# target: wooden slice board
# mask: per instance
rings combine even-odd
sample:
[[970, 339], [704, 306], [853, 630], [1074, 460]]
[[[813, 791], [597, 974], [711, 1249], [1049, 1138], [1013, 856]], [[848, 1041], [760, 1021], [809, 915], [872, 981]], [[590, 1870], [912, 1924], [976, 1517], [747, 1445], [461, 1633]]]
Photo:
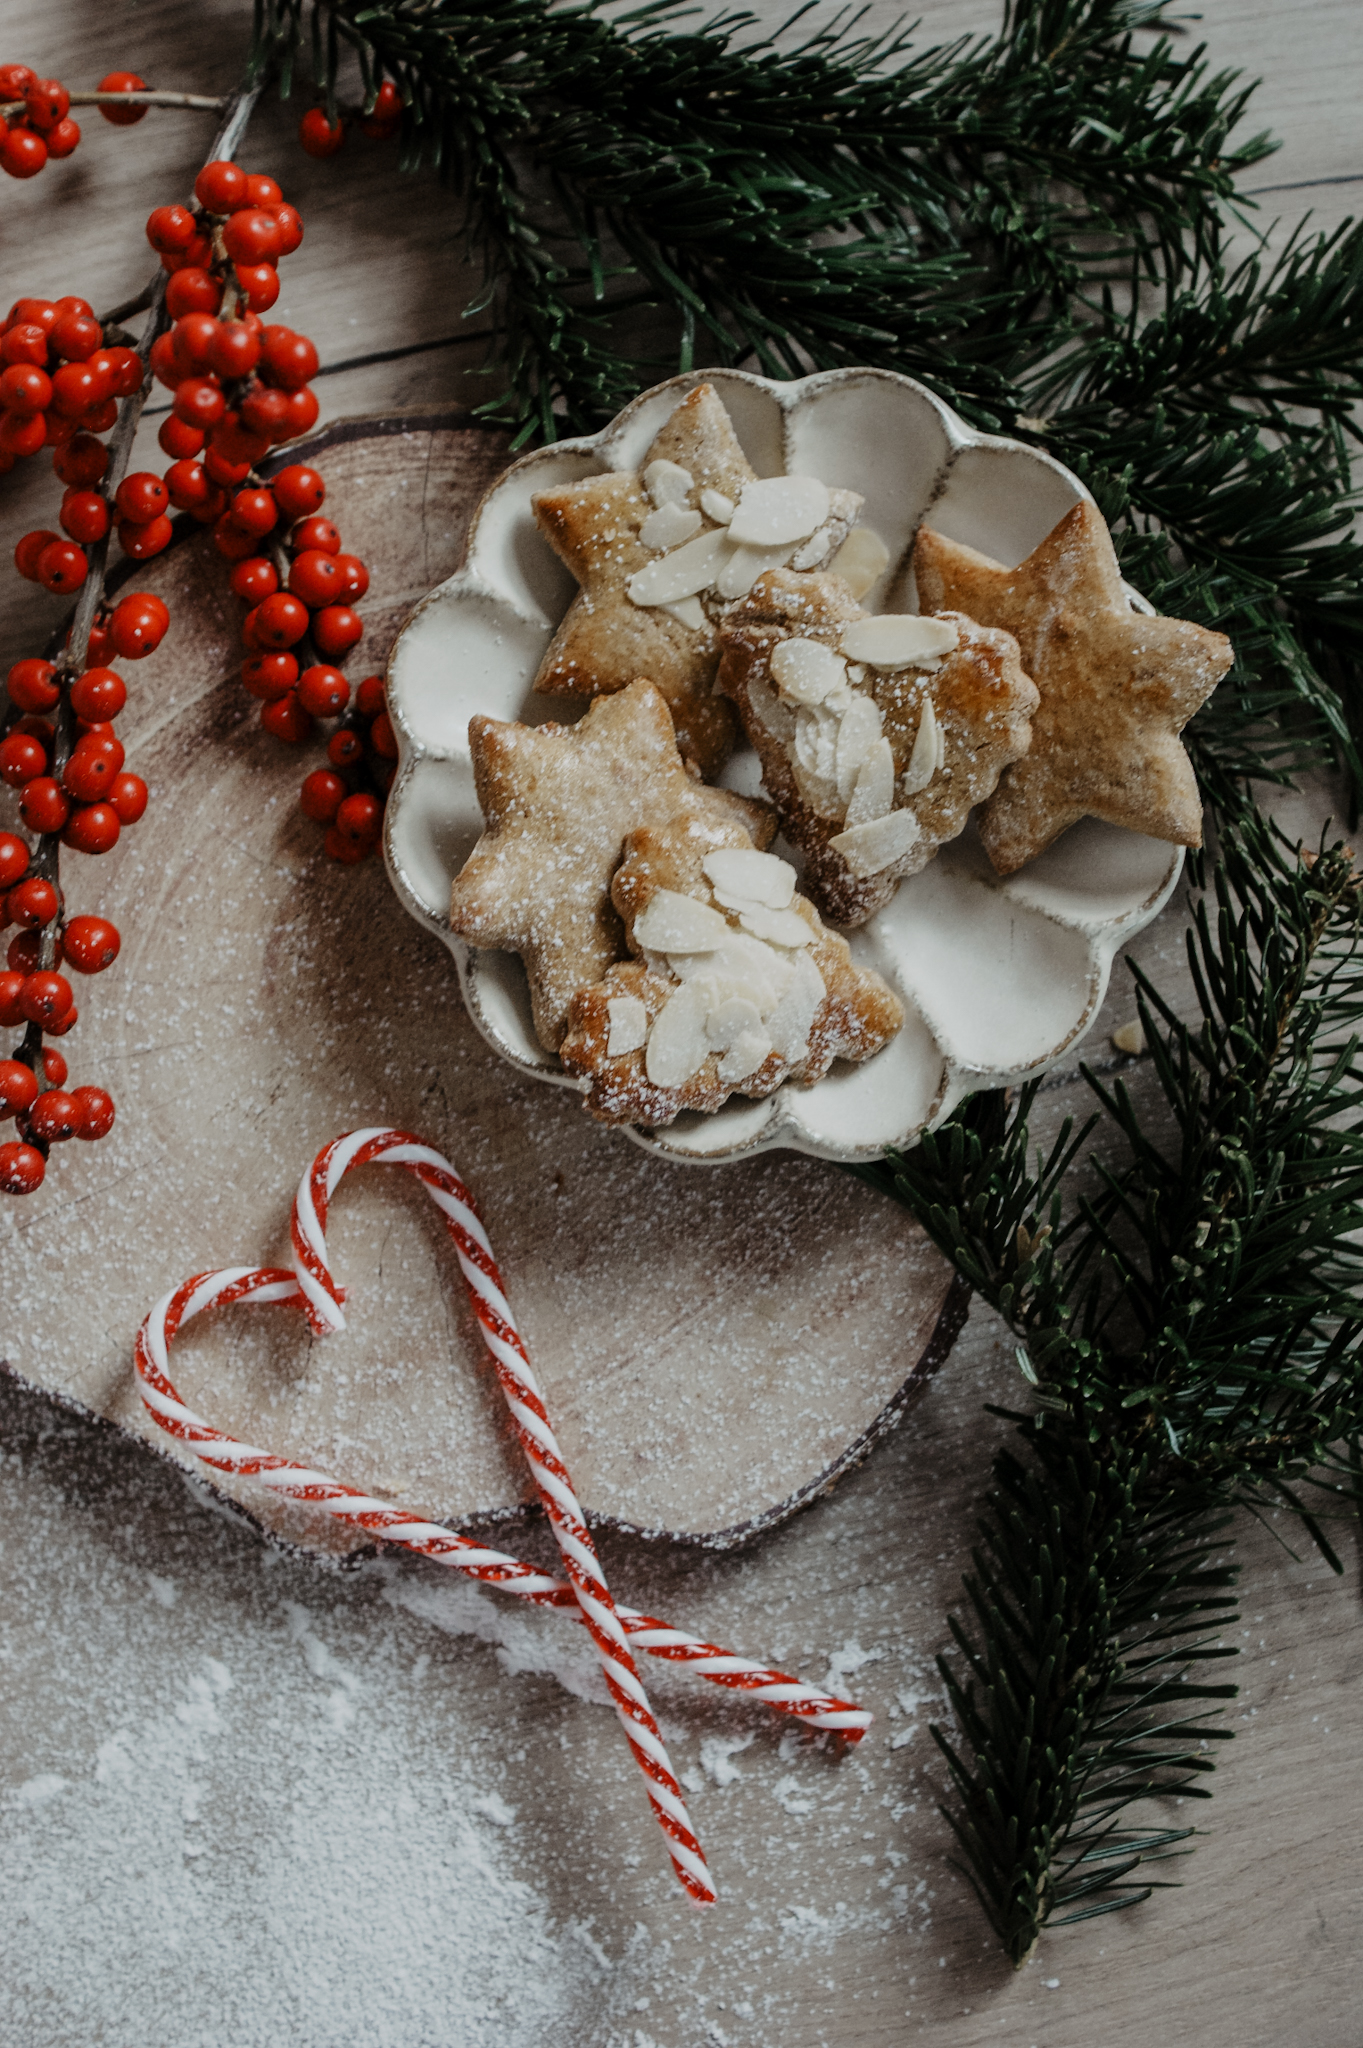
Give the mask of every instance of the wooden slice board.
[[[173, 627], [156, 656], [125, 668], [131, 696], [120, 733], [153, 794], [147, 816], [106, 859], [64, 858], [68, 908], [111, 915], [124, 937], [118, 964], [76, 990], [82, 1020], [65, 1042], [73, 1081], [107, 1084], [120, 1110], [109, 1140], [57, 1149], [41, 1192], [0, 1208], [0, 1353], [12, 1373], [180, 1457], [142, 1410], [129, 1364], [135, 1328], [157, 1296], [197, 1270], [237, 1263], [288, 1264], [288, 1208], [300, 1175], [326, 1140], [361, 1123], [406, 1126], [448, 1154], [477, 1194], [579, 1495], [599, 1521], [722, 1547], [783, 1519], [862, 1457], [945, 1355], [965, 1318], [965, 1296], [905, 1214], [832, 1166], [783, 1152], [709, 1171], [663, 1163], [589, 1121], [576, 1098], [515, 1074], [485, 1046], [465, 1014], [451, 957], [400, 909], [378, 859], [352, 870], [333, 864], [295, 802], [300, 777], [322, 757], [315, 743], [287, 757], [238, 681], [241, 608], [210, 538], [194, 528], [134, 581], [166, 597]], [[523, 1512], [530, 1494], [437, 1216], [406, 1175], [373, 1169], [342, 1184], [329, 1233], [335, 1271], [349, 1289], [347, 1332], [315, 1344], [294, 1310], [240, 1310], [196, 1323], [176, 1345], [172, 1373], [189, 1404], [237, 1437], [307, 1461], [441, 1521], [465, 1528]], [[332, 426], [308, 450], [329, 481], [327, 510], [374, 576], [352, 677], [378, 669], [410, 606], [457, 566], [471, 510], [506, 460], [503, 436], [451, 416], [415, 416]], [[334, 1555], [349, 1543], [331, 1520], [273, 1502], [245, 1483], [227, 1488], [276, 1535]]]

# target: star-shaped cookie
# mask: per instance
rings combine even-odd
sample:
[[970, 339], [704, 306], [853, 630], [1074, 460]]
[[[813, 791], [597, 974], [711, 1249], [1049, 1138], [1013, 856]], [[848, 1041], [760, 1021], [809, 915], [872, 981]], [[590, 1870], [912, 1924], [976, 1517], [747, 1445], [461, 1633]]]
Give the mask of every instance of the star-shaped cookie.
[[644, 826], [691, 818], [717, 825], [738, 825], [760, 847], [772, 838], [776, 821], [767, 806], [700, 783], [680, 759], [668, 706], [649, 682], [639, 679], [615, 695], [597, 700], [577, 725], [529, 727], [477, 715], [469, 726], [476, 790], [487, 828], [452, 886], [451, 927], [471, 944], [520, 953], [527, 969], [536, 1031], [546, 1050], [557, 1051], [565, 1030], [574, 991], [598, 980], [625, 951], [623, 928], [609, 894], [626, 835]]
[[1086, 814], [1174, 844], [1201, 845], [1201, 801], [1192, 766], [1178, 735], [1232, 664], [1232, 648], [1226, 637], [1187, 621], [1134, 612], [1127, 601], [1110, 535], [1096, 507], [1086, 499], [1075, 505], [1025, 561], [1012, 570], [923, 526], [916, 541], [914, 561], [919, 600], [925, 609], [951, 607], [1014, 635], [1041, 694], [1028, 754], [1006, 771], [980, 818], [980, 836], [998, 873], [1014, 873]]
[[561, 1054], [566, 1069], [591, 1081], [584, 1107], [601, 1121], [654, 1127], [671, 1123], [683, 1111], [714, 1113], [733, 1093], [763, 1099], [787, 1081], [810, 1086], [839, 1058], [864, 1062], [900, 1030], [905, 1013], [897, 997], [875, 972], [854, 966], [846, 940], [825, 928], [812, 905], [796, 892], [791, 865], [759, 850], [742, 828], [680, 817], [662, 829], [646, 828], [628, 836], [611, 892], [637, 960], [612, 966], [601, 981], [575, 994]]
[[723, 627], [718, 687], [732, 699], [761, 762], [763, 785], [777, 806], [785, 833], [807, 858], [805, 887], [823, 915], [845, 926], [860, 925], [892, 897], [900, 880], [923, 869], [943, 844], [960, 834], [971, 808], [990, 795], [1006, 767], [1026, 753], [1038, 697], [1012, 637], [953, 610], [936, 617], [866, 615], [836, 575], [797, 576], [777, 569], [764, 575]]
[[[639, 472], [611, 472], [537, 495], [533, 502], [538, 525], [581, 586], [542, 662], [534, 687], [542, 691], [594, 696], [617, 690], [640, 675], [649, 676], [670, 706], [682, 752], [708, 776], [717, 773], [737, 737], [731, 710], [712, 690], [719, 654], [715, 619], [767, 563], [754, 548], [734, 560], [724, 532], [747, 487], [759, 481], [743, 453], [724, 405], [710, 385], [699, 385], [679, 403], [647, 451]], [[853, 492], [824, 490], [818, 530], [784, 548], [801, 568], [829, 559], [845, 539], [862, 501]], [[645, 569], [655, 576], [664, 560], [678, 570], [673, 580], [687, 587], [674, 599], [651, 595], [637, 580]], [[697, 579], [684, 573], [698, 545], [706, 557]], [[721, 586], [706, 581], [707, 567]], [[823, 488], [815, 483], [811, 503]]]

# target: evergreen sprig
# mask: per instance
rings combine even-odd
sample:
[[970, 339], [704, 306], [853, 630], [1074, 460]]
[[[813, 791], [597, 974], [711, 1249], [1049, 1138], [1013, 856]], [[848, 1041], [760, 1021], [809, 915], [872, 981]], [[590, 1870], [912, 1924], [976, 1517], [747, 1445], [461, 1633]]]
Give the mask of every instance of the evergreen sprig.
[[1187, 736], [1220, 836], [1220, 854], [1188, 934], [1197, 1012], [1191, 1024], [1139, 973], [1136, 992], [1152, 1055], [1138, 1091], [1092, 1077], [1094, 1121], [1032, 1157], [1035, 1092], [975, 1098], [911, 1154], [866, 1170], [865, 1178], [906, 1204], [1015, 1335], [1029, 1404], [999, 1459], [947, 1681], [959, 1728], [945, 1750], [958, 1840], [1004, 1948], [1020, 1961], [1047, 1922], [1111, 1910], [1147, 1895], [1150, 1860], [1175, 1853], [1189, 1830], [1171, 1810], [1145, 1826], [1133, 1802], [1203, 1795], [1227, 1686], [1203, 1674], [1232, 1611], [1232, 1516], [1287, 1503], [1334, 1560], [1318, 1510], [1353, 1498], [1363, 1473], [1357, 1230], [1361, 1229], [1358, 886], [1346, 847], [1305, 858], [1256, 815], [1251, 789], [1333, 761], [1363, 797], [1363, 546], [1353, 537], [1351, 453], [1363, 383], [1363, 229], [1294, 236], [1276, 257], [1255, 234], [1236, 181], [1276, 145], [1242, 130], [1252, 89], [1189, 45], [1155, 0], [1014, 0], [999, 36], [920, 49], [903, 33], [868, 41], [850, 20], [767, 38], [744, 13], [698, 25], [670, 0], [608, 14], [593, 0], [256, 0], [254, 63], [336, 105], [341, 55], [357, 56], [367, 95], [389, 76], [404, 96], [404, 163], [435, 165], [454, 191], [485, 282], [467, 313], [492, 311], [497, 394], [483, 410], [523, 440], [595, 429], [658, 376], [701, 363], [747, 364], [778, 377], [866, 362], [918, 377], [976, 424], [1045, 446], [1085, 479], [1113, 529], [1125, 574], [1162, 610], [1221, 628], [1235, 641], [1236, 667]]

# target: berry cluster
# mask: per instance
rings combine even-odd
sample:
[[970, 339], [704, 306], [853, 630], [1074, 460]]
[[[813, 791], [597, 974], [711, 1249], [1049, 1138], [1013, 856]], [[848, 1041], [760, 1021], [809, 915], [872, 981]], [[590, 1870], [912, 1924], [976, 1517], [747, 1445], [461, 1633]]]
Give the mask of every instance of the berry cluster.
[[[47, 445], [60, 451], [76, 439], [106, 433], [115, 422], [118, 400], [140, 389], [144, 370], [133, 348], [104, 345], [104, 334], [86, 299], [66, 297], [56, 301], [23, 297], [13, 305], [0, 332], [0, 474]], [[51, 590], [69, 592], [85, 575], [84, 558], [77, 547], [53, 562]], [[38, 581], [35, 547], [32, 567], [23, 571]]]
[[[348, 124], [347, 118], [339, 113], [334, 121], [329, 120], [323, 107], [315, 106], [306, 112], [300, 121], [298, 133], [301, 146], [308, 155], [320, 159], [335, 155], [344, 146]], [[391, 81], [384, 81], [377, 87], [371, 107], [355, 116], [364, 135], [372, 140], [386, 140], [396, 134], [401, 124], [403, 100]]]
[[[29, 66], [13, 63], [0, 66], [0, 111], [5, 119], [0, 135], [0, 170], [16, 178], [27, 179], [41, 171], [48, 160], [69, 157], [81, 142], [81, 129], [70, 115], [71, 95], [58, 80], [40, 79]], [[146, 106], [112, 104], [99, 107], [100, 114], [114, 126], [130, 126], [144, 118]], [[113, 93], [145, 90], [145, 82], [133, 73], [117, 72], [102, 80], [97, 91]]]
[[311, 736], [316, 722], [340, 721], [327, 740], [330, 766], [307, 777], [300, 800], [307, 816], [327, 826], [326, 852], [342, 862], [359, 862], [378, 845], [384, 801], [397, 748], [383, 705], [383, 679], [371, 676], [361, 683], [352, 706], [352, 687], [338, 665], [361, 638], [364, 627], [352, 604], [368, 591], [368, 569], [358, 557], [343, 552], [338, 527], [321, 515], [326, 485], [316, 469], [293, 463], [264, 483], [240, 490], [215, 528], [215, 544], [232, 563], [231, 588], [250, 606], [241, 628], [247, 655], [241, 671], [246, 689], [259, 700], [261, 725], [280, 740], [296, 745]]

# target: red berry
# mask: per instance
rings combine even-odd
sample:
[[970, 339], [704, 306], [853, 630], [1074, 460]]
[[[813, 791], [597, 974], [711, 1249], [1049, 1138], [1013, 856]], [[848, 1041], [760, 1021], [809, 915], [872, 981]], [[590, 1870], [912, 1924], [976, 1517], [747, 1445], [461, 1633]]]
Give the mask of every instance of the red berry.
[[49, 338], [51, 347], [61, 359], [72, 362], [86, 361], [101, 348], [102, 334], [99, 322], [87, 313], [71, 312], [62, 315], [54, 325]]
[[148, 560], [163, 551], [173, 538], [173, 527], [169, 517], [163, 514], [147, 522], [120, 521], [118, 527], [119, 542], [125, 553], [135, 560]]
[[350, 686], [339, 670], [325, 665], [315, 665], [303, 671], [298, 683], [298, 698], [304, 709], [316, 718], [333, 718], [343, 714], [350, 700]]
[[38, 876], [29, 876], [9, 890], [5, 906], [10, 920], [27, 930], [36, 930], [50, 923], [56, 915], [59, 907], [57, 891], [51, 882]]
[[190, 312], [177, 320], [173, 332], [174, 357], [182, 376], [209, 372], [211, 354], [223, 324], [213, 315], [206, 312]]
[[202, 505], [190, 509], [190, 516], [197, 523], [203, 526], [213, 525], [227, 511], [229, 502], [227, 491], [210, 482], [209, 496]]
[[108, 450], [89, 433], [79, 432], [53, 455], [53, 468], [60, 481], [71, 487], [88, 487], [97, 483], [103, 478], [108, 465]]
[[80, 1109], [72, 1095], [61, 1089], [53, 1088], [40, 1095], [26, 1117], [26, 1126], [30, 1135], [47, 1144], [63, 1142], [75, 1136], [80, 1122]]
[[55, 681], [56, 670], [53, 664], [37, 658], [25, 658], [13, 664], [8, 673], [7, 688], [11, 700], [22, 713], [41, 713], [50, 710], [59, 700], [59, 687]]
[[25, 784], [20, 803], [21, 820], [30, 830], [40, 834], [59, 832], [66, 826], [70, 815], [70, 802], [56, 780], [46, 775], [36, 777]]
[[126, 704], [127, 690], [122, 679], [114, 670], [96, 665], [86, 670], [71, 686], [70, 699], [73, 709], [79, 718], [91, 722], [106, 722], [115, 718]]
[[82, 361], [63, 363], [53, 374], [52, 410], [65, 418], [79, 421], [112, 397], [112, 379], [105, 367]]
[[335, 659], [341, 657], [360, 640], [363, 634], [363, 622], [350, 606], [343, 604], [332, 604], [314, 614], [310, 624], [314, 643], [320, 652]]
[[377, 754], [384, 760], [396, 760], [398, 756], [398, 745], [391, 721], [386, 711], [379, 714], [370, 729], [370, 742]]
[[269, 262], [251, 265], [237, 264], [236, 269], [236, 281], [251, 313], [267, 312], [277, 301], [280, 289], [277, 271]]
[[11, 970], [0, 974], [0, 1029], [9, 1030], [23, 1025], [25, 1021], [20, 1007], [23, 985], [26, 975], [23, 971]]
[[41, 171], [47, 161], [48, 149], [45, 140], [30, 128], [16, 127], [0, 130], [0, 169], [17, 179], [27, 179]]
[[319, 364], [317, 349], [308, 338], [286, 327], [275, 325], [264, 329], [263, 364], [271, 382], [288, 391], [301, 388], [316, 374]]
[[321, 107], [314, 107], [306, 112], [300, 121], [298, 133], [301, 146], [309, 156], [320, 159], [332, 156], [342, 147], [345, 135], [344, 127], [339, 118], [333, 123], [328, 122], [325, 112]]
[[62, 784], [67, 794], [84, 804], [91, 804], [109, 798], [124, 761], [124, 750], [117, 738], [102, 739], [87, 735], [77, 745], [63, 771]]
[[245, 481], [249, 475], [251, 465], [249, 461], [228, 459], [221, 450], [211, 445], [206, 449], [203, 459], [206, 472], [213, 482], [230, 490]]
[[5, 331], [0, 341], [0, 361], [7, 365], [23, 363], [45, 368], [48, 362], [48, 348], [45, 330], [35, 322], [21, 321]]
[[324, 840], [324, 850], [329, 857], [343, 864], [354, 865], [369, 857], [377, 843], [376, 839], [358, 841], [346, 838], [334, 825], [327, 830]]
[[166, 473], [164, 482], [170, 504], [181, 510], [190, 510], [202, 505], [208, 498], [211, 487], [202, 464], [189, 458], [173, 463]]
[[133, 473], [124, 478], [116, 493], [115, 501], [119, 514], [125, 519], [140, 523], [150, 521], [166, 511], [170, 501], [166, 484], [151, 471]]
[[83, 550], [71, 541], [58, 539], [49, 543], [38, 558], [38, 581], [53, 594], [65, 594], [80, 587], [88, 571], [88, 560]]
[[168, 613], [161, 601], [143, 593], [134, 593], [122, 599], [113, 612], [109, 625], [109, 638], [116, 653], [130, 659], [136, 659], [153, 653], [163, 638], [168, 625]]
[[39, 1091], [38, 1078], [27, 1065], [15, 1059], [0, 1060], [0, 1120], [25, 1113], [36, 1099]]
[[171, 276], [186, 268], [211, 272], [214, 253], [212, 239], [202, 232], [197, 232], [192, 240], [182, 252], [162, 253], [160, 266]]
[[243, 424], [269, 441], [288, 437], [290, 407], [287, 395], [270, 387], [256, 384], [249, 390], [240, 405], [240, 414]]
[[319, 516], [314, 516], [297, 523], [289, 537], [289, 545], [298, 552], [317, 551], [336, 557], [340, 549], [340, 533], [331, 521]]
[[300, 792], [300, 807], [305, 815], [317, 822], [331, 823], [346, 793], [346, 786], [341, 777], [327, 770], [315, 770], [304, 779]]
[[[240, 379], [253, 372], [260, 355], [260, 339], [244, 321], [232, 320], [219, 324], [209, 356], [210, 367], [224, 379]], [[233, 220], [250, 217], [239, 214]]]
[[191, 426], [179, 419], [172, 413], [164, 419], [158, 433], [158, 443], [163, 452], [177, 461], [192, 459], [200, 454], [205, 444], [205, 430]]
[[75, 542], [92, 545], [105, 537], [110, 523], [109, 506], [104, 497], [95, 491], [70, 488], [64, 493], [59, 518], [64, 530]]
[[7, 889], [20, 880], [27, 870], [29, 857], [28, 850], [23, 841], [14, 834], [0, 831], [0, 889]]
[[49, 424], [48, 417], [42, 414], [25, 417], [15, 413], [7, 412], [0, 415], [0, 452], [4, 455], [7, 468], [12, 466], [14, 461], [36, 454], [47, 441]]
[[287, 394], [288, 415], [287, 424], [287, 438], [298, 438], [310, 432], [318, 420], [320, 409], [318, 400], [310, 387], [305, 387]]
[[62, 833], [63, 845], [90, 855], [101, 855], [111, 850], [119, 838], [121, 827], [118, 813], [112, 801], [95, 801], [73, 809]]
[[73, 1004], [72, 1008], [60, 1019], [44, 1027], [45, 1035], [50, 1037], [66, 1035], [78, 1023], [79, 1013], [77, 1007]]
[[146, 236], [152, 248], [160, 254], [184, 252], [198, 232], [197, 220], [187, 207], [176, 204], [158, 206], [149, 216], [146, 225]]
[[[100, 112], [104, 119], [117, 126], [131, 126], [142, 120], [147, 110], [145, 105], [101, 105]], [[146, 82], [132, 72], [113, 72], [102, 80], [97, 90], [101, 92], [128, 92], [146, 90]]]
[[303, 222], [296, 209], [289, 204], [281, 203], [271, 208], [280, 231], [281, 241], [280, 258], [294, 252], [302, 243], [304, 236]]
[[264, 174], [247, 174], [246, 203], [252, 207], [276, 208], [282, 201], [282, 189], [275, 180]]
[[26, 117], [29, 124], [41, 133], [46, 134], [68, 115], [70, 102], [69, 92], [59, 81], [51, 79], [37, 79], [28, 89], [24, 96], [26, 103]]
[[81, 141], [81, 129], [75, 120], [68, 115], [56, 124], [48, 133], [46, 137], [49, 158], [64, 159], [72, 154]]
[[359, 600], [367, 594], [370, 580], [367, 567], [361, 559], [352, 554], [337, 554], [337, 566], [342, 571], [344, 595], [347, 600]]
[[117, 958], [121, 944], [119, 932], [109, 920], [94, 915], [82, 915], [68, 920], [63, 937], [64, 956], [67, 962], [78, 971], [85, 974], [93, 974], [103, 971]]
[[35, 530], [25, 535], [16, 546], [14, 555], [15, 565], [21, 575], [31, 581], [38, 581], [38, 561], [48, 545], [61, 539], [59, 535], [48, 530]]
[[63, 1055], [56, 1048], [44, 1047], [42, 1054], [42, 1066], [45, 1079], [54, 1087], [63, 1087], [68, 1077], [68, 1065]]
[[43, 1155], [34, 1146], [19, 1142], [8, 1142], [0, 1146], [0, 1192], [23, 1194], [33, 1192], [42, 1184], [46, 1171]]
[[317, 470], [302, 464], [291, 464], [280, 471], [273, 480], [272, 488], [281, 512], [292, 521], [304, 518], [318, 511], [325, 500], [326, 486]]
[[312, 718], [301, 704], [295, 691], [290, 691], [283, 696], [262, 704], [260, 718], [261, 725], [275, 737], [289, 744], [298, 744], [309, 738], [313, 725]]
[[278, 589], [278, 575], [273, 563], [261, 556], [254, 556], [238, 563], [232, 570], [230, 582], [234, 594], [254, 605], [259, 603]]
[[[41, 951], [44, 933], [37, 929], [24, 929], [10, 942], [6, 956], [8, 969], [27, 975], [38, 970], [41, 965]], [[61, 965], [62, 947], [58, 938], [53, 965]]]
[[282, 697], [293, 688], [298, 679], [299, 669], [297, 659], [292, 654], [281, 652], [256, 653], [243, 664], [241, 672], [244, 685], [250, 694], [265, 703]]
[[273, 494], [267, 489], [259, 488], [239, 492], [233, 500], [230, 515], [232, 522], [246, 534], [258, 538], [272, 531], [278, 522], [278, 510]]
[[304, 601], [310, 608], [319, 609], [339, 600], [343, 595], [343, 577], [334, 557], [319, 550], [306, 550], [295, 557], [290, 569], [288, 584], [289, 590]]
[[140, 776], [125, 770], [115, 778], [109, 801], [121, 826], [136, 824], [146, 812], [149, 794], [146, 783]]
[[226, 410], [224, 394], [216, 381], [208, 378], [190, 378], [181, 382], [175, 394], [174, 413], [188, 424], [205, 429], [210, 428], [222, 418]]
[[172, 318], [178, 319], [192, 312], [216, 314], [223, 296], [223, 282], [204, 267], [189, 266], [176, 271], [170, 278], [166, 293], [166, 307]]
[[56, 971], [41, 971], [25, 976], [19, 1000], [21, 1012], [27, 1021], [43, 1025], [60, 1020], [71, 1008], [73, 997], [71, 986], [64, 976]]
[[293, 646], [309, 628], [309, 617], [307, 607], [295, 597], [283, 592], [278, 592], [264, 600], [257, 609], [255, 632], [262, 647], [281, 649]]
[[281, 253], [283, 237], [278, 223], [270, 211], [249, 206], [234, 212], [223, 228], [223, 243], [228, 256], [235, 264], [249, 266], [275, 263]]
[[37, 74], [28, 66], [18, 63], [0, 64], [0, 101], [9, 102], [23, 99], [30, 87], [37, 82]]
[[363, 758], [363, 744], [357, 732], [349, 729], [343, 729], [333, 734], [327, 744], [328, 757], [336, 768], [355, 767]]
[[45, 412], [52, 399], [52, 383], [45, 370], [33, 363], [15, 362], [0, 374], [0, 406], [25, 418]]
[[100, 352], [110, 367], [114, 382], [114, 397], [119, 398], [130, 396], [141, 389], [145, 376], [144, 367], [136, 351], [128, 347], [119, 346]]
[[248, 199], [247, 175], [231, 160], [216, 159], [203, 167], [195, 181], [195, 196], [208, 212], [220, 215], [228, 214]]
[[76, 1138], [87, 1141], [97, 1141], [107, 1135], [115, 1120], [115, 1106], [107, 1091], [97, 1086], [86, 1084], [72, 1092], [71, 1099], [77, 1111]]
[[[118, 412], [117, 400], [111, 396], [107, 401], [85, 411], [73, 425], [78, 424], [86, 430], [97, 435], [107, 433], [116, 423]], [[61, 421], [50, 415], [50, 426], [60, 430]], [[54, 441], [62, 437], [59, 431], [54, 431], [50, 437]]]
[[252, 555], [257, 545], [257, 538], [233, 523], [230, 513], [224, 513], [215, 524], [213, 534], [215, 547], [226, 560], [237, 563]]
[[171, 391], [177, 389], [183, 375], [176, 348], [175, 334], [173, 330], [159, 334], [153, 342], [149, 355], [149, 364], [156, 381]]
[[44, 773], [47, 763], [47, 753], [41, 743], [30, 734], [14, 732], [0, 743], [0, 777], [12, 787], [22, 788]]
[[366, 792], [358, 792], [345, 798], [338, 808], [335, 821], [336, 830], [345, 838], [354, 842], [374, 842], [382, 831], [383, 807], [374, 796]]
[[41, 326], [45, 334], [50, 332], [60, 314], [57, 303], [48, 299], [25, 297], [15, 302], [9, 317], [15, 323], [32, 323]]

